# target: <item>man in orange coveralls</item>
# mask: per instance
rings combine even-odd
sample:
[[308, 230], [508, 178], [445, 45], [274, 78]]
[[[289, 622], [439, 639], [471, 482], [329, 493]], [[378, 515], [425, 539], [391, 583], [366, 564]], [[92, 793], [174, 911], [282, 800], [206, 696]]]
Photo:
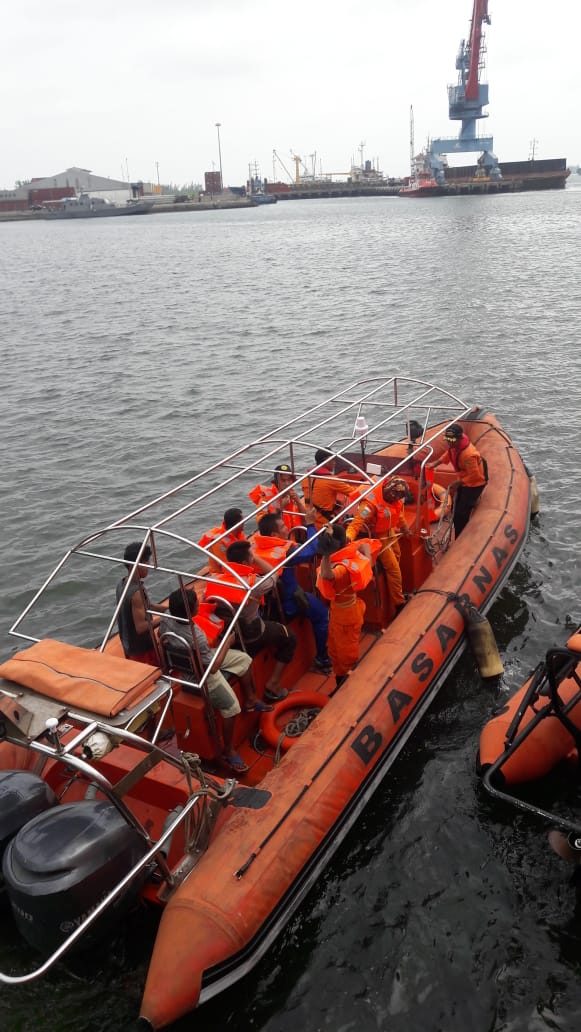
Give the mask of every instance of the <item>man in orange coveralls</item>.
[[460, 424], [453, 424], [444, 431], [444, 440], [448, 447], [447, 452], [428, 465], [432, 468], [445, 463], [451, 464], [459, 477], [448, 486], [457, 488], [453, 521], [456, 540], [465, 527], [478, 500], [488, 480], [487, 469], [480, 454], [464, 432]]
[[317, 581], [317, 587], [323, 597], [330, 602], [328, 649], [336, 679], [337, 686], [343, 683], [351, 669], [359, 660], [359, 641], [365, 613], [365, 603], [356, 593], [363, 590], [373, 577], [372, 563], [378, 550], [373, 549], [374, 542], [360, 541], [345, 545], [345, 530], [337, 525], [326, 529], [320, 540], [319, 550], [322, 555]]
[[382, 547], [379, 553], [379, 561], [384, 569], [390, 596], [396, 615], [404, 607], [406, 600], [403, 593], [402, 578], [399, 561], [401, 552], [397, 532], [407, 536], [411, 533], [406, 523], [404, 501], [407, 491], [407, 484], [403, 479], [393, 478], [376, 486], [361, 502], [347, 530], [347, 539], [353, 541], [362, 536], [370, 536], [379, 541]]
[[351, 481], [334, 476], [334, 462], [333, 453], [325, 449], [318, 449], [315, 454], [316, 469], [302, 483], [305, 502], [315, 508], [315, 526], [318, 531], [335, 515], [335, 507], [339, 496], [351, 496], [361, 489], [361, 482], [355, 484]]

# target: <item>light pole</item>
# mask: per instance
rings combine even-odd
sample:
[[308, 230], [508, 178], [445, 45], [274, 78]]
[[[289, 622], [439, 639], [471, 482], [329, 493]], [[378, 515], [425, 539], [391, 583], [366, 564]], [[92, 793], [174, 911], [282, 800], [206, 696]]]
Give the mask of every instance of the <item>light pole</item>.
[[221, 123], [216, 123], [218, 145], [219, 159], [220, 181], [220, 194], [223, 190], [222, 160], [221, 151], [220, 131]]

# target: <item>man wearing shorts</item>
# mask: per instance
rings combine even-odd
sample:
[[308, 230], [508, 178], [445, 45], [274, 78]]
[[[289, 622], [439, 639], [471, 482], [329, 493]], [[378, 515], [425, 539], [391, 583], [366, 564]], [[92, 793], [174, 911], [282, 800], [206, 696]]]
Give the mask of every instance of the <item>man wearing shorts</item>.
[[194, 654], [198, 659], [203, 670], [210, 670], [207, 680], [208, 692], [212, 705], [221, 713], [223, 730], [223, 756], [226, 763], [237, 772], [248, 770], [247, 766], [232, 746], [235, 719], [241, 711], [237, 696], [222, 672], [234, 674], [239, 680], [244, 697], [244, 712], [267, 711], [273, 708], [257, 699], [249, 670], [252, 660], [248, 654], [230, 647], [234, 639], [234, 634], [229, 635], [216, 650], [211, 649], [205, 634], [193, 621], [200, 605], [194, 589], [178, 589], [169, 596], [169, 613], [172, 619], [164, 617], [160, 624], [160, 635], [172, 632], [185, 640]]

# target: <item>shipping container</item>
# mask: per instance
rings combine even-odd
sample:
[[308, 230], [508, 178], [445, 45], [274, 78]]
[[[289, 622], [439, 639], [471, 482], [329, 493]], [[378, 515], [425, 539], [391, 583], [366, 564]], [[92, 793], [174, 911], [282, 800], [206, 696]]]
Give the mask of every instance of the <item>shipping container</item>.
[[220, 171], [204, 172], [205, 190], [205, 194], [220, 194], [222, 191], [222, 185]]

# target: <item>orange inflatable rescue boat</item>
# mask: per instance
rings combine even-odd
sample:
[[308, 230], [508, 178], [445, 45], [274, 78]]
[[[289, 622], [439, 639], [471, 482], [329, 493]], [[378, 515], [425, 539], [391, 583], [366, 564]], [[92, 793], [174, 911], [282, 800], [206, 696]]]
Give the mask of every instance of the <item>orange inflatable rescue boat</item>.
[[[421, 734], [421, 720], [467, 643], [474, 614], [481, 620], [506, 582], [526, 542], [530, 513], [530, 475], [505, 429], [488, 410], [470, 405], [431, 383], [401, 377], [368, 377], [332, 395], [134, 512], [88, 537], [68, 552], [10, 630], [24, 646], [0, 666], [0, 851], [12, 919], [22, 938], [41, 956], [33, 970], [0, 972], [5, 987], [42, 977], [69, 950], [91, 948], [141, 901], [160, 914], [140, 1011], [142, 1026], [159, 1030], [224, 990], [257, 965], [323, 871], [412, 733]], [[356, 588], [365, 608], [358, 660], [346, 677], [337, 679], [318, 659], [308, 602], [317, 593], [317, 537], [327, 532], [308, 508], [292, 552], [282, 546], [269, 572], [228, 561], [199, 542], [258, 482], [269, 482], [282, 462], [292, 470], [297, 493], [304, 478], [345, 475], [358, 484], [325, 519], [345, 526], [364, 497], [393, 476], [404, 480], [406, 533], [399, 524], [389, 546], [397, 552], [407, 602], [396, 614], [383, 566], [376, 564]], [[465, 528], [455, 541], [452, 504], [454, 472], [437, 471], [441, 506], [435, 518], [428, 466], [445, 453], [444, 430], [455, 422], [488, 463], [489, 479]], [[236, 635], [236, 648], [253, 658], [247, 673], [232, 675], [219, 692], [189, 619], [220, 649], [220, 641]], [[126, 657], [116, 630], [139, 599], [152, 666]], [[284, 664], [268, 646], [258, 648], [262, 616], [285, 627]], [[302, 605], [290, 620], [283, 606], [291, 561]], [[276, 495], [243, 514], [234, 536], [276, 504]], [[70, 641], [55, 633], [50, 620], [62, 629], [65, 599], [75, 599], [67, 616]], [[576, 717], [576, 702], [564, 696], [558, 722]], [[410, 420], [423, 427], [421, 438], [408, 443]], [[178, 597], [183, 615], [160, 611]], [[237, 670], [247, 670], [248, 657], [238, 657]], [[71, 565], [74, 562], [75, 593], [70, 595]], [[53, 593], [64, 576], [68, 591]]]
[[[527, 681], [491, 719], [481, 733], [477, 764], [485, 787], [492, 796], [543, 819], [569, 833], [569, 839], [555, 829], [550, 833], [549, 840], [553, 848], [562, 858], [581, 864], [581, 825], [578, 819], [578, 795], [575, 790], [581, 773], [581, 627], [568, 640], [565, 647], [551, 648]], [[531, 800], [531, 789], [522, 795], [522, 786], [529, 782], [539, 782], [560, 767], [564, 770], [565, 782], [558, 794], [555, 809], [551, 811]], [[572, 801], [568, 798], [572, 788], [575, 793]]]
[[567, 642], [566, 648], [552, 648], [527, 681], [488, 722], [481, 733], [478, 763], [482, 774], [488, 774], [488, 780], [499, 785], [515, 785], [545, 777], [562, 760], [571, 755], [581, 741], [581, 634], [578, 630]]

